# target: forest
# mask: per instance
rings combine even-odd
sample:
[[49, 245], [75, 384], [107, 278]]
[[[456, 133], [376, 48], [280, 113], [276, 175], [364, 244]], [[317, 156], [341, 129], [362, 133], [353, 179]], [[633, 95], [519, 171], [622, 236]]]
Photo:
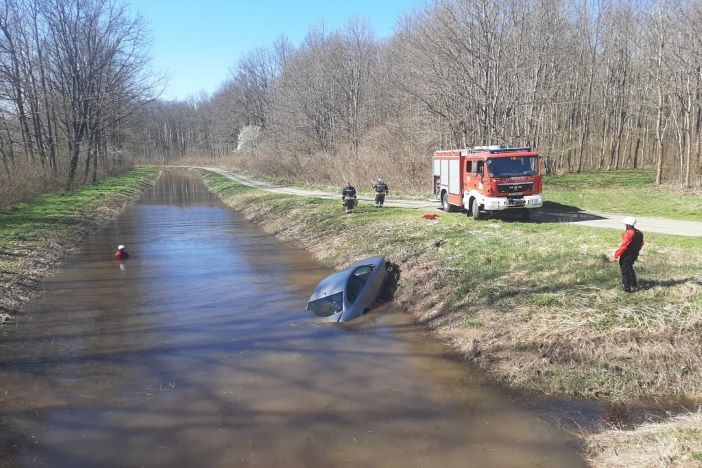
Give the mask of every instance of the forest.
[[0, 19], [0, 181], [42, 180], [43, 190], [93, 181], [137, 163], [158, 164], [186, 161], [221, 165], [268, 177], [337, 184], [346, 180], [369, 181], [381, 175], [394, 187], [421, 192], [427, 190], [431, 153], [437, 149], [492, 144], [535, 147], [551, 172], [607, 171], [640, 168], [655, 171], [655, 182], [695, 188], [702, 184], [702, 3], [690, 0], [440, 0], [406, 13], [390, 37], [378, 38], [364, 18], [351, 18], [342, 28], [313, 27], [298, 45], [281, 36], [272, 44], [250, 51], [240, 59], [221, 57], [232, 62], [231, 75], [214, 93], [177, 101], [158, 99], [162, 80], [150, 67], [146, 24], [113, 0], [1, 0]]

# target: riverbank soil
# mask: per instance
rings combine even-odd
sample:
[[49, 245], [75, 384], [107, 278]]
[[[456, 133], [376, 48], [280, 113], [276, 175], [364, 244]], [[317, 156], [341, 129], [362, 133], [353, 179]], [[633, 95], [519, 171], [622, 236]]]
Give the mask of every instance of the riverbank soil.
[[18, 204], [0, 211], [0, 323], [12, 319], [14, 315], [35, 291], [40, 280], [63, 258], [79, 247], [82, 240], [107, 222], [115, 218], [127, 203], [135, 199], [147, 188], [153, 185], [158, 173], [157, 168], [141, 167], [120, 176], [114, 177], [97, 184], [72, 192], [44, 196], [33, 202]]
[[609, 259], [619, 243], [620, 231], [588, 228], [564, 223], [525, 223], [514, 220], [491, 220], [475, 222], [463, 214], [440, 214], [438, 224], [421, 218], [420, 211], [360, 206], [351, 216], [344, 215], [340, 202], [265, 193], [239, 185], [217, 174], [201, 171], [208, 186], [228, 204], [278, 237], [299, 243], [330, 267], [339, 267], [366, 256], [384, 253], [402, 268], [402, 278], [397, 300], [423, 324], [435, 330], [455, 351], [506, 385], [539, 392], [618, 401], [639, 400], [666, 402], [674, 400], [701, 401], [702, 393], [702, 239], [655, 234], [646, 234], [646, 245], [638, 262], [639, 290], [634, 295], [620, 292], [619, 266]]

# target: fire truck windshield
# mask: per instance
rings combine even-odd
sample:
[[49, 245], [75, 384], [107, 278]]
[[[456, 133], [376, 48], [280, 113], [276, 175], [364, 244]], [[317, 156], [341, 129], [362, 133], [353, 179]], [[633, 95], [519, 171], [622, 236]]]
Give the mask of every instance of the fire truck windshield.
[[491, 177], [503, 177], [526, 176], [531, 176], [538, 175], [538, 157], [534, 156], [528, 157], [515, 157], [489, 158], [487, 161], [488, 172]]

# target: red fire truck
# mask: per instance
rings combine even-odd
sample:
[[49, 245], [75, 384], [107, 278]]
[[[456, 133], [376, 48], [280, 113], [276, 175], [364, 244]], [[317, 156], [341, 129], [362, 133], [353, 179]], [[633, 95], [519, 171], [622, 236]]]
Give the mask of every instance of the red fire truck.
[[433, 186], [435, 198], [441, 201], [443, 208], [447, 213], [463, 207], [476, 221], [490, 212], [505, 210], [518, 210], [524, 219], [529, 219], [530, 209], [538, 208], [543, 205], [541, 173], [539, 155], [530, 148], [509, 148], [502, 146], [477, 146], [472, 148], [436, 151], [433, 156]]

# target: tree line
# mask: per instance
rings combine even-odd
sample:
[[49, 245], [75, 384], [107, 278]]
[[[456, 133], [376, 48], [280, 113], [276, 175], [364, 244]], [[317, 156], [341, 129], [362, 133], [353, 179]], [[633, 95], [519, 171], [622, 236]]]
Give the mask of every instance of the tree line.
[[155, 83], [147, 68], [145, 23], [142, 19], [129, 13], [124, 5], [111, 0], [0, 0], [0, 181], [5, 184], [22, 177], [39, 177], [46, 175], [62, 181], [66, 189], [78, 182], [93, 181], [113, 167], [119, 168], [127, 162], [124, 144], [135, 123], [133, 117], [137, 110], [148, 104]]
[[144, 155], [160, 154], [163, 158], [184, 155], [224, 158], [241, 167], [266, 174], [337, 183], [349, 178], [370, 180], [374, 175], [385, 175], [394, 185], [425, 189], [431, 153], [438, 148], [504, 143], [537, 148], [555, 171], [566, 171], [656, 168], [656, 182], [673, 182], [686, 186], [699, 185], [702, 172], [702, 3], [690, 0], [441, 0], [406, 15], [389, 39], [377, 39], [365, 21], [354, 19], [335, 31], [315, 26], [296, 47], [282, 37], [270, 46], [249, 52], [233, 69], [231, 77], [214, 95], [180, 103], [160, 104], [141, 139]]
[[148, 75], [143, 20], [130, 16], [115, 0], [0, 0], [0, 174], [12, 174], [20, 163], [29, 162], [65, 176], [69, 185], [130, 161], [169, 162], [185, 158], [209, 159], [273, 177], [296, 177], [307, 181], [337, 183], [385, 177], [392, 186], [418, 190], [426, 189], [432, 153], [435, 149], [490, 144], [536, 147], [554, 171], [611, 170], [646, 167], [656, 171], [656, 181], [697, 187], [702, 181], [702, 3], [694, 0], [439, 0], [405, 14], [390, 38], [377, 38], [365, 20], [353, 18], [340, 28], [313, 27], [298, 45], [281, 36], [271, 45], [250, 51], [233, 66], [231, 75], [216, 92], [182, 101], [152, 100], [154, 79]]

